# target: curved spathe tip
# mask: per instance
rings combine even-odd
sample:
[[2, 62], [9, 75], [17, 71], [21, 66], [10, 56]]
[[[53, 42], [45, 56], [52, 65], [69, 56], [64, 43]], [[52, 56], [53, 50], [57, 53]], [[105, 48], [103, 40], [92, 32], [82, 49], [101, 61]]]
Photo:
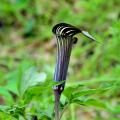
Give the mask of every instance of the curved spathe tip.
[[67, 23], [59, 23], [57, 24], [53, 27], [52, 32], [56, 35], [66, 37], [72, 37], [77, 34], [80, 33], [81, 33], [85, 36], [89, 38], [90, 40], [98, 42], [99, 41], [94, 40], [96, 39], [90, 35], [87, 31], [83, 31], [76, 27]]
[[81, 33], [81, 30], [76, 27], [66, 23], [58, 23], [60, 24], [56, 24], [53, 28], [52, 31], [55, 35], [68, 36], [73, 36], [79, 33]]

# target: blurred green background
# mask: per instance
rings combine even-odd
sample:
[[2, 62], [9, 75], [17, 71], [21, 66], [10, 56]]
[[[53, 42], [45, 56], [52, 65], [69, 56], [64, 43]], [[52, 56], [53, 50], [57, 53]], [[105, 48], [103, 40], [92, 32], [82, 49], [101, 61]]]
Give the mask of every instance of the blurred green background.
[[[70, 103], [73, 103], [66, 110], [63, 115], [62, 120], [120, 120], [120, 0], [111, 0], [107, 1], [103, 0], [32, 0], [0, 0], [0, 105], [0, 120], [27, 120], [34, 119], [30, 116], [37, 116], [39, 120], [48, 120], [52, 119], [53, 114], [54, 98], [52, 90], [52, 84], [56, 58], [56, 50], [55, 37], [51, 30], [54, 25], [60, 22], [65, 22], [71, 24], [89, 32], [94, 38], [102, 44], [91, 42], [87, 38], [80, 35], [77, 36], [79, 39], [72, 52], [68, 74], [66, 88], [61, 100], [61, 104], [65, 107], [66, 101], [70, 101], [69, 97], [73, 95], [75, 99]], [[48, 81], [43, 84], [37, 84], [44, 80]], [[38, 82], [30, 82], [35, 80]]]

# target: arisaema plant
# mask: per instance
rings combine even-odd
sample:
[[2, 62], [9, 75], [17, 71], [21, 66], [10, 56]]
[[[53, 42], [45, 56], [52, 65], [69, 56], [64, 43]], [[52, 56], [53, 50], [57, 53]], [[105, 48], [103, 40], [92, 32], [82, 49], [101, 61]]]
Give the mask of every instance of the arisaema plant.
[[90, 40], [95, 41], [95, 39], [86, 31], [84, 31], [78, 28], [66, 23], [60, 23], [56, 25], [55, 25], [52, 30], [52, 31], [55, 35], [56, 36], [57, 52], [57, 57], [55, 70], [54, 77], [54, 81], [57, 82], [61, 82], [62, 80], [62, 83], [58, 85], [54, 86], [55, 103], [55, 120], [59, 120], [59, 107], [60, 97], [64, 89], [65, 85], [66, 78], [69, 64], [71, 53], [73, 45], [77, 43], [78, 38], [74, 37], [76, 34], [81, 33], [90, 39]]

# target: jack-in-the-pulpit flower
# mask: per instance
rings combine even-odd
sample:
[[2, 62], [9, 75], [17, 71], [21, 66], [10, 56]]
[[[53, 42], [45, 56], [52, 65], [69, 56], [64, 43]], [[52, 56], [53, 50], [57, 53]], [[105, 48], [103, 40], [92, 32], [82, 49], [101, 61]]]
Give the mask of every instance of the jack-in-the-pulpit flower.
[[77, 38], [73, 36], [79, 33], [81, 33], [86, 36], [92, 40], [94, 40], [95, 42], [95, 40], [88, 32], [80, 30], [80, 29], [73, 26], [69, 24], [65, 23], [60, 23], [56, 25], [55, 25], [52, 30], [52, 31], [55, 35], [56, 36], [57, 52], [57, 58], [55, 71], [54, 76], [54, 81], [56, 82], [65, 81], [59, 85], [54, 86], [55, 102], [55, 120], [59, 120], [59, 107], [60, 97], [63, 90], [64, 90], [65, 84], [68, 68], [69, 63], [72, 49], [74, 43], [75, 44], [77, 42]]

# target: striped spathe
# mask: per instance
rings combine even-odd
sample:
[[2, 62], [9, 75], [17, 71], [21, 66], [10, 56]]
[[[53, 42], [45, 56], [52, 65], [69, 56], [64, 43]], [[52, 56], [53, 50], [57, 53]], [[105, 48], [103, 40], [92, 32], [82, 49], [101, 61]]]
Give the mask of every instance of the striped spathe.
[[[68, 68], [71, 52], [73, 44], [76, 42], [77, 38], [73, 37], [76, 34], [81, 32], [82, 31], [77, 28], [71, 25], [65, 23], [61, 23], [56, 25], [55, 25], [52, 30], [52, 31], [56, 36], [57, 52], [57, 58], [55, 71], [54, 76], [54, 81], [58, 82], [63, 80], [67, 80], [66, 79]], [[65, 82], [62, 84], [54, 87], [54, 89], [56, 89], [62, 92], [64, 89]]]

